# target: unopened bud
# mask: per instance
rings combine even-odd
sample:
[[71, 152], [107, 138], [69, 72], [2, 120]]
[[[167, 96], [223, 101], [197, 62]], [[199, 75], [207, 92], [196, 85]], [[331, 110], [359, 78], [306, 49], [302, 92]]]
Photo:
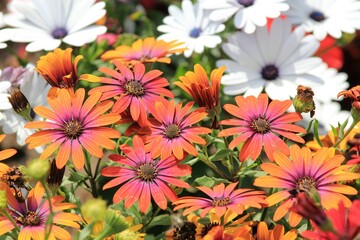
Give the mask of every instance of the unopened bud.
[[293, 105], [296, 111], [296, 112], [301, 113], [305, 112], [306, 113], [310, 112], [310, 117], [314, 117], [313, 116], [315, 113], [315, 104], [313, 100], [314, 93], [310, 87], [307, 87], [300, 85], [297, 88], [297, 94], [293, 100]]
[[32, 179], [39, 180], [41, 180], [47, 177], [50, 169], [50, 163], [46, 160], [39, 159], [35, 159], [30, 161], [29, 161], [26, 168], [23, 169], [22, 172]]
[[47, 178], [47, 182], [49, 186], [53, 193], [55, 193], [61, 185], [65, 171], [66, 164], [63, 168], [59, 169], [57, 168], [55, 159], [54, 158], [51, 162], [51, 165], [48, 177]]
[[81, 208], [81, 210], [83, 214], [86, 221], [90, 222], [94, 222], [103, 221], [105, 218], [106, 210], [107, 208], [106, 203], [104, 200], [100, 199], [91, 199], [85, 202], [85, 203]]
[[8, 96], [9, 101], [13, 108], [15, 112], [21, 116], [25, 119], [29, 121], [32, 121], [33, 119], [31, 115], [31, 108], [30, 104], [27, 99], [22, 92], [18, 89], [13, 89], [11, 92], [9, 98]]
[[128, 230], [125, 230], [118, 234], [116, 234], [115, 239], [118, 240], [137, 240], [138, 238], [138, 233], [137, 233], [133, 231], [131, 231], [127, 229]]

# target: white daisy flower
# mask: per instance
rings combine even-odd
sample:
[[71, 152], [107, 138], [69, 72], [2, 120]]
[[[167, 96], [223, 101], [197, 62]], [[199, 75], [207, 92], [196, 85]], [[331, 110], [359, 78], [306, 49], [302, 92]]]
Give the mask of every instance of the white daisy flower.
[[[49, 90], [51, 86], [35, 71], [33, 65], [28, 65], [24, 76], [24, 80], [20, 83], [19, 89], [27, 99], [31, 107], [32, 108], [36, 106], [48, 106], [46, 97]], [[0, 121], [0, 126], [2, 126], [2, 129], [5, 134], [11, 134], [16, 133], [17, 138], [17, 143], [22, 147], [25, 143], [25, 139], [36, 131], [32, 129], [23, 128], [28, 121], [15, 112], [10, 103], [8, 99], [7, 101], [11, 108], [8, 108], [7, 106], [1, 109], [3, 117]], [[43, 119], [32, 111], [31, 117], [37, 122]], [[41, 153], [43, 149], [41, 147], [34, 149], [38, 152]]]
[[333, 68], [328, 68], [327, 64], [324, 63], [315, 69], [310, 72], [319, 77], [325, 82], [321, 85], [310, 86], [314, 93], [314, 100], [318, 102], [325, 103], [331, 102], [333, 100], [338, 100], [337, 95], [340, 91], [347, 90], [349, 86], [347, 79], [348, 77], [346, 73], [339, 72]]
[[[6, 48], [7, 46], [6, 41], [10, 40], [11, 36], [11, 31], [7, 29], [4, 29], [0, 30], [0, 49]], [[0, 14], [0, 28], [1, 28], [5, 26], [4, 17], [4, 15], [1, 11]]]
[[222, 32], [225, 28], [225, 26], [219, 22], [212, 22], [209, 18], [209, 13], [200, 8], [199, 3], [197, 3], [194, 6], [190, 0], [183, 0], [182, 2], [181, 9], [174, 5], [170, 5], [168, 9], [170, 15], [164, 18], [163, 21], [164, 25], [158, 26], [157, 30], [164, 33], [165, 33], [158, 38], [167, 41], [175, 40], [186, 43], [183, 45], [189, 49], [184, 52], [185, 57], [190, 57], [194, 51], [197, 53], [201, 53], [204, 51], [204, 47], [212, 48], [221, 43], [221, 38], [215, 34]]
[[328, 34], [335, 38], [339, 38], [342, 36], [342, 32], [350, 33], [354, 33], [356, 29], [360, 29], [360, 2], [357, 0], [289, 0], [290, 9], [287, 13], [289, 20], [294, 24], [304, 25], [306, 32], [312, 32], [318, 40], [323, 40], [326, 36]]
[[235, 14], [234, 21], [235, 26], [239, 29], [243, 29], [243, 31], [250, 34], [254, 32], [257, 26], [265, 26], [267, 22], [267, 18], [276, 18], [280, 16], [281, 12], [287, 11], [289, 7], [285, 0], [215, 0], [201, 0], [201, 7], [208, 10], [212, 10], [210, 15], [210, 19], [214, 21], [226, 21]]
[[305, 28], [299, 27], [292, 31], [290, 22], [282, 19], [278, 19], [273, 22], [270, 32], [266, 27], [258, 28], [255, 33], [250, 35], [240, 32], [236, 33], [229, 38], [228, 43], [223, 44], [222, 49], [232, 60], [219, 60], [216, 66], [227, 66], [226, 70], [227, 74], [222, 77], [222, 84], [225, 85], [224, 93], [230, 95], [236, 95], [245, 93], [245, 96], [252, 95], [258, 96], [264, 89], [270, 98], [283, 100], [295, 96], [297, 85], [311, 86], [323, 83], [320, 78], [311, 72], [323, 62], [319, 57], [312, 57], [319, 46], [319, 42], [311, 35], [305, 36]]
[[30, 42], [26, 47], [26, 51], [33, 52], [43, 50], [49, 51], [59, 47], [62, 41], [70, 45], [78, 47], [95, 40], [97, 36], [106, 32], [106, 27], [102, 26], [92, 25], [98, 20], [105, 15], [105, 3], [101, 2], [95, 3], [95, 0], [13, 0], [11, 7], [15, 13], [8, 16], [5, 21], [8, 25], [14, 28], [11, 40], [17, 42]]

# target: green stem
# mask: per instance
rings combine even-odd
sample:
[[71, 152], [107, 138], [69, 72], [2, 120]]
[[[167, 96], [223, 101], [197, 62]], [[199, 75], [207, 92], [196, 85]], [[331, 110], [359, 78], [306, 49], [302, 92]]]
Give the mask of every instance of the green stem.
[[[234, 168], [234, 164], [233, 157], [230, 153], [226, 155], [228, 156], [227, 157], [229, 161], [227, 162], [229, 162], [228, 171], [230, 172], [232, 180], [233, 179], [235, 175], [236, 176]], [[226, 137], [224, 136], [223, 138], [225, 146], [229, 149], [229, 143]], [[223, 129], [221, 124], [219, 124], [219, 130], [222, 131]], [[220, 116], [217, 116], [218, 121], [220, 120]]]
[[103, 158], [99, 158], [97, 162], [94, 174], [94, 179], [96, 179], [99, 173], [100, 164], [102, 159]]
[[85, 165], [84, 169], [87, 174], [88, 175], [91, 188], [91, 192], [94, 198], [98, 198], [97, 188], [95, 179], [92, 174], [90, 160], [88, 155], [86, 158]]
[[357, 124], [357, 121], [353, 121], [353, 122], [350, 127], [345, 133], [342, 137], [339, 137], [335, 144], [333, 146], [334, 148], [338, 147], [338, 146], [347, 136]]
[[150, 221], [145, 222], [147, 223], [143, 225], [142, 230], [146, 230], [145, 229], [154, 219], [158, 214], [160, 211], [161, 210], [159, 206], [155, 212], [154, 212], [149, 220]]
[[[232, 181], [230, 180], [232, 179], [227, 176], [212, 163], [209, 158], [208, 153], [206, 149], [203, 149], [204, 154], [205, 153], [206, 158], [205, 160], [203, 159], [199, 159], [201, 160], [214, 171], [218, 174], [223, 178], [228, 179], [226, 180]], [[204, 148], [206, 148], [205, 146]]]
[[51, 191], [48, 187], [47, 183], [46, 182], [44, 178], [41, 182], [44, 188], [46, 193], [46, 197], [49, 203], [49, 207], [50, 213], [48, 216], [47, 223], [46, 221], [45, 235], [45, 239], [48, 239], [51, 233], [51, 231], [53, 223], [53, 214], [54, 216], [53, 208], [51, 200], [51, 195], [52, 195]]

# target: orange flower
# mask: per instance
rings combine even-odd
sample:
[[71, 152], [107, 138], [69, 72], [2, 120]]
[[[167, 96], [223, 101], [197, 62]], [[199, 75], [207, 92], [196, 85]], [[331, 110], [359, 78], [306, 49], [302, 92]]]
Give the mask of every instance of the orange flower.
[[[256, 178], [254, 184], [255, 186], [271, 188], [280, 188], [284, 189], [273, 194], [266, 199], [270, 206], [281, 203], [276, 210], [273, 218], [275, 222], [283, 217], [296, 202], [296, 197], [299, 192], [312, 192], [317, 191], [321, 199], [321, 205], [326, 209], [335, 208], [340, 201], [344, 201], [346, 206], [351, 206], [351, 201], [342, 194], [356, 195], [357, 191], [355, 188], [341, 184], [340, 181], [352, 180], [360, 177], [360, 174], [348, 172], [352, 165], [341, 165], [344, 159], [342, 155], [335, 155], [335, 149], [330, 148], [321, 148], [313, 155], [308, 147], [301, 148], [295, 144], [290, 147], [290, 158], [281, 152], [275, 152], [274, 157], [275, 163], [263, 163], [261, 167], [263, 171], [267, 172], [271, 176], [263, 176]], [[296, 226], [301, 221], [302, 217], [294, 212], [290, 212], [290, 217], [289, 222], [291, 226]]]
[[114, 50], [110, 50], [104, 53], [101, 57], [104, 60], [113, 60], [117, 59], [121, 61], [128, 62], [136, 62], [149, 63], [158, 62], [170, 64], [171, 60], [168, 56], [169, 54], [178, 53], [182, 53], [187, 48], [180, 48], [178, 47], [184, 44], [176, 41], [166, 42], [162, 40], [157, 40], [153, 37], [148, 37], [143, 40], [139, 39], [133, 43], [131, 47], [127, 46], [119, 46]]
[[352, 102], [352, 107], [358, 110], [360, 110], [360, 85], [357, 85], [349, 90], [345, 90], [338, 93], [337, 97], [343, 96], [345, 98], [351, 98]]
[[[68, 48], [64, 50], [58, 48], [44, 56], [41, 56], [39, 60], [35, 69], [52, 87], [69, 89], [70, 91], [74, 91], [78, 78], [77, 73], [77, 65], [79, 61], [84, 57], [80, 55], [75, 57], [74, 64], [72, 61], [72, 49]], [[54, 89], [49, 91], [49, 93], [54, 93]]]
[[194, 72], [188, 71], [185, 75], [178, 78], [182, 81], [173, 83], [178, 86], [192, 96], [195, 101], [200, 107], [204, 107], [208, 110], [211, 110], [215, 108], [219, 105], [220, 82], [222, 77], [223, 72], [224, 72], [226, 67], [222, 67], [213, 70], [210, 76], [210, 83], [204, 68], [200, 64], [196, 64], [194, 68]]
[[295, 240], [297, 237], [297, 230], [294, 229], [289, 231], [285, 234], [284, 227], [281, 225], [277, 225], [271, 230], [269, 230], [267, 224], [263, 222], [258, 223], [258, 224], [254, 235], [250, 233], [246, 235], [243, 239], [244, 240], [279, 240]]
[[45, 149], [39, 158], [43, 159], [47, 159], [55, 150], [60, 149], [56, 156], [56, 165], [58, 169], [61, 169], [71, 157], [74, 164], [77, 169], [82, 169], [84, 162], [84, 156], [83, 147], [92, 155], [99, 158], [103, 157], [103, 151], [101, 147], [108, 149], [115, 149], [115, 144], [109, 139], [121, 137], [117, 130], [104, 126], [112, 124], [120, 119], [119, 113], [111, 113], [102, 115], [112, 107], [113, 103], [110, 101], [105, 101], [97, 105], [101, 95], [100, 91], [89, 96], [84, 103], [85, 94], [85, 90], [81, 88], [76, 91], [72, 97], [67, 90], [59, 89], [58, 97], [54, 98], [48, 97], [48, 102], [53, 110], [40, 106], [34, 107], [35, 112], [49, 121], [37, 121], [26, 123], [25, 128], [43, 129], [28, 137], [24, 142], [29, 143], [29, 149], [35, 148], [50, 143]]

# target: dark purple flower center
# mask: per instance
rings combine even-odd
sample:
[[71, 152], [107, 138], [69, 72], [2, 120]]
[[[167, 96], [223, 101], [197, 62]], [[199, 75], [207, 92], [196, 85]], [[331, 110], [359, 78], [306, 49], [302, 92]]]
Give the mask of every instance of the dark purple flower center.
[[164, 131], [165, 132], [165, 136], [170, 139], [173, 139], [179, 137], [180, 133], [180, 130], [178, 125], [174, 124], [171, 124], [167, 126]]
[[182, 240], [186, 239], [187, 240], [195, 240], [196, 238], [196, 226], [194, 223], [190, 222], [185, 222], [183, 226], [181, 227], [177, 227], [174, 229], [173, 240]]
[[136, 80], [132, 80], [127, 82], [124, 87], [128, 94], [133, 95], [131, 96], [139, 97], [144, 95], [145, 93], [145, 89], [143, 85], [140, 81]]
[[64, 125], [64, 129], [63, 129], [66, 136], [70, 139], [76, 139], [81, 135], [83, 130], [83, 126], [80, 121], [76, 120], [69, 120], [71, 121], [67, 121]]
[[57, 29], [53, 30], [52, 35], [55, 39], [61, 39], [65, 37], [68, 33], [68, 32], [65, 28], [59, 27], [60, 28], [55, 28]]
[[309, 17], [315, 21], [320, 22], [325, 20], [326, 18], [324, 14], [321, 12], [316, 10], [312, 12], [311, 12], [309, 16]]
[[296, 189], [299, 191], [309, 192], [312, 189], [316, 189], [317, 185], [317, 183], [315, 179], [311, 177], [307, 176], [306, 176], [297, 180], [296, 185]]
[[41, 219], [37, 214], [37, 213], [32, 211], [28, 211], [25, 216], [17, 218], [17, 222], [24, 226], [39, 226], [41, 223]]
[[201, 32], [202, 32], [201, 28], [195, 28], [191, 30], [189, 34], [189, 36], [193, 38], [197, 38], [199, 37]]
[[275, 80], [279, 76], [279, 72], [278, 68], [274, 65], [273, 64], [269, 64], [262, 68], [261, 73], [263, 79], [271, 81], [271, 80]]
[[219, 206], [227, 206], [231, 201], [229, 197], [222, 197], [220, 198], [214, 197], [213, 202], [210, 204], [214, 207]]
[[255, 0], [238, 0], [238, 3], [244, 6], [244, 7], [248, 7], [252, 5], [253, 5]]
[[251, 126], [256, 133], [264, 134], [270, 131], [270, 125], [269, 121], [265, 118], [264, 117], [260, 117], [252, 121]]
[[149, 182], [153, 181], [156, 177], [158, 172], [155, 164], [153, 163], [145, 163], [141, 165], [140, 165], [137, 170], [137, 174], [139, 178], [143, 181]]

